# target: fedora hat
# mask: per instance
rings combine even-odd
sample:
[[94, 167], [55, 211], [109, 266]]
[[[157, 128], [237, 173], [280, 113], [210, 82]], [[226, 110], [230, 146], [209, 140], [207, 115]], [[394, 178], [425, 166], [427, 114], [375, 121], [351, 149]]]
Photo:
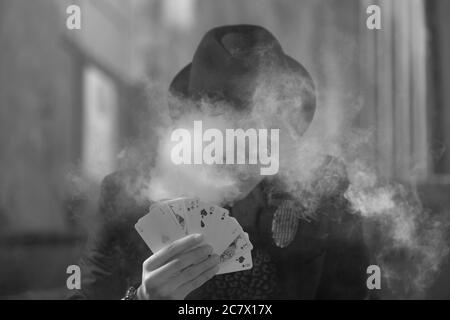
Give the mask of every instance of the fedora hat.
[[292, 100], [299, 104], [295, 106], [301, 118], [297, 120], [306, 124], [306, 128], [302, 129], [303, 133], [312, 120], [316, 109], [316, 98], [313, 80], [305, 68], [297, 61], [285, 54], [279, 42], [269, 31], [262, 27], [250, 25], [234, 25], [215, 28], [206, 33], [195, 52], [192, 62], [182, 69], [175, 77], [170, 85], [170, 94], [178, 99], [196, 102], [206, 99], [213, 102], [218, 101], [224, 101], [237, 110], [245, 110], [251, 108], [256, 89], [262, 82], [270, 83], [270, 88], [275, 88], [280, 98], [285, 99], [294, 96], [302, 98]]

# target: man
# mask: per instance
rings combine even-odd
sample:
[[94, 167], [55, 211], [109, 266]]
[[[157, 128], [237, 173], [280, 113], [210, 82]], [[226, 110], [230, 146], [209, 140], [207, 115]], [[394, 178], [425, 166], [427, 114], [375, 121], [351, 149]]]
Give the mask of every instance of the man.
[[[152, 254], [133, 228], [139, 218], [146, 214], [150, 203], [145, 201], [139, 202], [126, 192], [127, 186], [139, 180], [137, 172], [119, 172], [104, 178], [99, 210], [99, 229], [90, 242], [88, 251], [82, 260], [82, 289], [73, 294], [71, 298], [107, 299], [136, 299], [366, 299], [366, 269], [368, 264], [363, 242], [361, 223], [342, 195], [348, 185], [339, 178], [331, 192], [321, 196], [314, 208], [292, 198], [275, 179], [263, 180], [243, 199], [234, 204], [230, 212], [248, 233], [253, 244], [253, 266], [251, 270], [225, 275], [217, 275], [218, 256], [211, 255], [211, 248], [203, 244], [201, 237], [194, 235], [178, 240], [166, 248]], [[195, 53], [193, 61], [176, 76], [171, 85], [171, 93], [181, 99], [223, 101], [231, 108], [242, 111], [250, 107], [257, 80], [261, 73], [270, 70], [270, 81], [276, 82], [280, 75], [289, 75], [296, 79], [302, 97], [298, 115], [298, 134], [303, 134], [314, 116], [316, 99], [313, 82], [306, 70], [296, 61], [285, 54], [275, 37], [263, 27], [244, 25], [215, 28], [206, 34]], [[321, 171], [324, 179], [330, 167], [340, 165], [330, 157]]]

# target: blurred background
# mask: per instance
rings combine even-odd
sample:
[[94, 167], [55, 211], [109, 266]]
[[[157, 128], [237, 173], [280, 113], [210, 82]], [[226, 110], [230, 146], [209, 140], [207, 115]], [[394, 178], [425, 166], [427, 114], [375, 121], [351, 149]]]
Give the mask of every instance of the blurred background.
[[[120, 152], [138, 138], [141, 123], [150, 125], [158, 120], [157, 110], [150, 109], [146, 96], [149, 87], [156, 86], [165, 89], [175, 74], [191, 61], [195, 49], [205, 32], [216, 26], [241, 23], [262, 25], [277, 37], [286, 52], [304, 65], [311, 73], [319, 90], [319, 123], [328, 133], [339, 132], [339, 122], [334, 119], [356, 108], [361, 109], [353, 125], [373, 131], [374, 139], [370, 151], [381, 177], [417, 185], [424, 205], [436, 212], [450, 214], [450, 92], [450, 44], [450, 37], [444, 33], [450, 29], [450, 2], [445, 0], [118, 0], [0, 0], [0, 298], [49, 299], [62, 298], [66, 288], [66, 266], [76, 264], [85, 242], [89, 218], [94, 214], [101, 178], [120, 167]], [[427, 294], [427, 298], [450, 299], [450, 264], [447, 260]], [[369, 30], [366, 26], [367, 6], [378, 4], [382, 11], [382, 30]], [[72, 4], [81, 6], [82, 30], [68, 30], [66, 8]]]

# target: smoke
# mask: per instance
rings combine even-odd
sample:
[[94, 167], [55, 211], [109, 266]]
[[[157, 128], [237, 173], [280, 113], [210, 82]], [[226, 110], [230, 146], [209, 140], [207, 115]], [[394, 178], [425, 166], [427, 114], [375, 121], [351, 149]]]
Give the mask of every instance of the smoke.
[[350, 185], [345, 195], [357, 212], [370, 222], [373, 228], [372, 233], [377, 232], [381, 236], [374, 251], [375, 259], [383, 271], [386, 284], [395, 297], [410, 298], [423, 298], [429, 286], [432, 282], [449, 250], [446, 235], [448, 224], [443, 214], [434, 213], [424, 208], [417, 192], [413, 186], [408, 186], [392, 182], [384, 184], [369, 167], [361, 162], [356, 162], [351, 168], [352, 172], [349, 173]]
[[[256, 173], [257, 168], [253, 168], [251, 173], [245, 165], [225, 165], [217, 166], [197, 164], [187, 165], [174, 165], [171, 159], [171, 150], [176, 144], [169, 139], [174, 129], [183, 128], [189, 131], [193, 138], [193, 121], [202, 121], [203, 129], [216, 128], [223, 132], [230, 128], [246, 128], [241, 124], [245, 123], [234, 114], [211, 115], [207, 110], [211, 105], [207, 103], [203, 103], [201, 112], [194, 112], [184, 115], [181, 119], [174, 121], [166, 127], [157, 131], [160, 138], [155, 166], [151, 169], [147, 192], [148, 196], [151, 200], [158, 200], [183, 196], [194, 197], [200, 197], [205, 201], [218, 204], [232, 203], [250, 191], [260, 181]], [[216, 105], [215, 111], [222, 107]], [[252, 178], [257, 180], [252, 183]]]
[[148, 195], [151, 200], [159, 200], [167, 198], [174, 198], [182, 196], [195, 197], [199, 196], [203, 199], [210, 202], [219, 204], [225, 201], [231, 201], [239, 196], [240, 192], [238, 184], [238, 177], [224, 167], [216, 167], [205, 165], [174, 165], [171, 159], [171, 151], [174, 145], [170, 138], [171, 132], [177, 128], [186, 128], [188, 131], [192, 126], [193, 121], [201, 119], [204, 125], [210, 126], [215, 123], [216, 127], [220, 124], [216, 122], [212, 118], [202, 117], [191, 115], [191, 117], [187, 117], [164, 130], [161, 135], [155, 166], [150, 173], [151, 178], [148, 183]]
[[[380, 265], [385, 285], [395, 297], [408, 298], [421, 298], [439, 270], [441, 263], [448, 252], [445, 232], [448, 225], [441, 213], [431, 212], [424, 208], [413, 185], [404, 185], [379, 178], [369, 151], [374, 140], [371, 129], [357, 129], [352, 124], [364, 102], [357, 100], [347, 106], [334, 106], [346, 111], [346, 116], [335, 117], [331, 120], [337, 123], [335, 132], [329, 133], [322, 128], [327, 121], [319, 111], [309, 130], [304, 133], [307, 125], [301, 118], [302, 92], [313, 88], [303, 87], [299, 91], [291, 90], [297, 83], [284, 78], [276, 82], [284, 84], [287, 94], [280, 99], [279, 89], [264, 77], [255, 90], [250, 111], [238, 111], [224, 102], [201, 101], [200, 105], [173, 96], [164, 102], [171, 104], [171, 117], [159, 106], [158, 124], [153, 128], [152, 133], [157, 135], [159, 142], [151, 168], [143, 168], [142, 178], [144, 187], [139, 193], [150, 200], [188, 196], [197, 197], [216, 204], [230, 204], [244, 197], [262, 180], [257, 166], [239, 165], [174, 165], [169, 157], [174, 144], [169, 138], [175, 128], [192, 129], [193, 120], [201, 120], [205, 128], [216, 128], [223, 131], [228, 128], [280, 128], [280, 171], [274, 180], [293, 198], [309, 208], [312, 216], [324, 197], [340, 192], [348, 202], [353, 214], [363, 217], [365, 228], [365, 236], [375, 263]], [[269, 193], [280, 191], [275, 188]]]

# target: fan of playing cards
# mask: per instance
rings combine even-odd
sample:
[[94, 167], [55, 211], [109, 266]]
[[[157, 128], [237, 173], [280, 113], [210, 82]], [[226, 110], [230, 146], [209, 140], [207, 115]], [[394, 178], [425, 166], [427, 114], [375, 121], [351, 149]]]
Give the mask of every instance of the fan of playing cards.
[[151, 250], [155, 252], [161, 249], [172, 242], [190, 234], [202, 234], [204, 237], [204, 242], [212, 246], [214, 253], [220, 256], [220, 269], [218, 274], [223, 274], [247, 270], [252, 268], [252, 262], [251, 251], [253, 248], [248, 235], [243, 230], [235, 218], [231, 217], [226, 209], [203, 202], [196, 198], [179, 198], [179, 199], [157, 202], [150, 207], [149, 213], [140, 219], [135, 226], [137, 231]]

